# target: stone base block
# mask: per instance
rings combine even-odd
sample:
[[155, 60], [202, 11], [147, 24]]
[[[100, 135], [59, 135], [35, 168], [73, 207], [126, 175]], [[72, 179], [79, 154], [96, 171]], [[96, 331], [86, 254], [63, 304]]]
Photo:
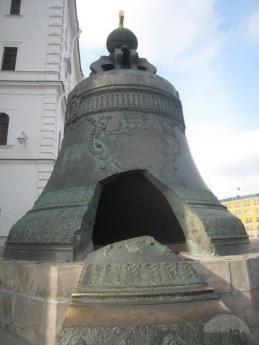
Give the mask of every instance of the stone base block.
[[0, 263], [0, 321], [2, 329], [24, 341], [30, 344], [45, 345], [54, 345], [57, 331], [60, 329], [66, 311], [70, 301], [71, 293], [74, 291], [78, 281], [82, 267], [81, 263], [64, 263], [55, 264], [34, 262], [16, 261], [8, 261], [2, 260]]
[[[70, 301], [71, 293], [75, 291], [82, 267], [82, 263], [46, 263], [19, 261], [11, 261], [1, 260], [0, 265], [0, 327], [27, 343], [33, 345], [54, 345], [56, 334], [59, 330]], [[259, 344], [259, 253], [252, 253], [244, 255], [217, 257], [182, 255], [192, 263], [197, 272], [202, 276], [209, 286], [213, 287], [228, 308], [248, 324], [252, 332], [255, 344]]]
[[7, 345], [28, 345], [28, 343], [26, 343], [19, 338], [18, 338], [7, 332], [0, 329], [0, 344]]
[[6, 240], [7, 237], [5, 236], [0, 236], [0, 257], [2, 257], [4, 252], [4, 248]]
[[214, 288], [215, 291], [228, 308], [236, 315], [245, 321], [250, 328], [254, 340], [254, 344], [259, 344], [259, 252], [252, 253], [241, 255], [218, 257], [198, 256], [184, 255], [185, 258], [192, 260], [194, 268], [204, 279], [210, 287]]

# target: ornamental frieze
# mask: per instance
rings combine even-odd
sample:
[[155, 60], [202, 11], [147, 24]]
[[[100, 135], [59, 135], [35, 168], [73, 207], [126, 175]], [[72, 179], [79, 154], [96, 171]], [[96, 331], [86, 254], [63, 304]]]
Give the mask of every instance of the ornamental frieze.
[[118, 110], [127, 108], [127, 110], [137, 110], [154, 113], [158, 113], [166, 117], [172, 118], [179, 122], [184, 126], [184, 123], [182, 109], [180, 101], [167, 96], [156, 93], [148, 93], [144, 91], [129, 91], [125, 92], [121, 91], [114, 91], [103, 93], [89, 95], [82, 99], [78, 107], [77, 100], [72, 101], [66, 117], [66, 124], [68, 125], [79, 118], [89, 114], [117, 109]]

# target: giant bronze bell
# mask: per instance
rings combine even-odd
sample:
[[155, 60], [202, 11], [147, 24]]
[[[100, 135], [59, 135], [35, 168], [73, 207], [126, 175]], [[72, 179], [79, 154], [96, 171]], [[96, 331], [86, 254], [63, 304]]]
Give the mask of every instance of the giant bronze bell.
[[91, 65], [92, 75], [79, 83], [69, 95], [63, 144], [52, 175], [46, 187], [32, 209], [13, 226], [7, 241], [4, 255], [8, 258], [36, 260], [62, 260], [69, 261], [81, 259], [94, 249], [115, 242], [138, 236], [149, 235], [176, 251], [187, 250], [191, 253], [208, 254], [234, 254], [248, 249], [248, 238], [242, 223], [222, 206], [204, 183], [194, 163], [187, 144], [182, 107], [178, 92], [169, 82], [156, 74], [156, 68], [145, 59], [139, 57], [136, 50], [138, 45], [136, 36], [128, 29], [121, 27], [112, 32], [107, 38], [107, 48], [110, 54], [102, 57]]

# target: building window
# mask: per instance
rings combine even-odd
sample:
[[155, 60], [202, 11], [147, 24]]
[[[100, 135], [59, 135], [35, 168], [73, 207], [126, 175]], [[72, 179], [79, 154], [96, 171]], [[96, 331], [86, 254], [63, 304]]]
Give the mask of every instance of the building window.
[[4, 47], [4, 50], [2, 64], [2, 70], [15, 70], [16, 61], [17, 53], [18, 48], [16, 47]]
[[8, 130], [9, 122], [9, 117], [8, 115], [4, 113], [0, 113], [0, 145], [6, 145], [7, 143]]
[[10, 15], [18, 15], [20, 14], [21, 0], [12, 0], [11, 2]]

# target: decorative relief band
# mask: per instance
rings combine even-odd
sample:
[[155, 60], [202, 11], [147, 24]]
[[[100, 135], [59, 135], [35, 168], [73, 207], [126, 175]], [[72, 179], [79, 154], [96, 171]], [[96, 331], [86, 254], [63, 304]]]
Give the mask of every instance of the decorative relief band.
[[200, 278], [189, 262], [174, 262], [176, 263], [142, 264], [108, 264], [104, 265], [98, 264], [86, 264], [82, 271], [79, 284], [80, 286], [89, 288], [93, 287], [108, 288], [135, 287], [174, 286], [184, 286], [194, 284], [201, 284], [202, 282]]
[[91, 95], [90, 95], [83, 99], [79, 105], [76, 100], [72, 101], [68, 109], [66, 120], [67, 125], [81, 117], [96, 112], [118, 109], [127, 109], [140, 110], [163, 113], [167, 116], [171, 117], [180, 122], [184, 126], [183, 116], [181, 104], [178, 100], [154, 93], [130, 91], [125, 92], [117, 91], [113, 92]]
[[[62, 328], [57, 337], [57, 345], [73, 345], [71, 344], [85, 345], [153, 345], [157, 344], [162, 345], [174, 345], [178, 344], [185, 345], [195, 345], [193, 344], [212, 345], [220, 344], [229, 345], [249, 345], [249, 334], [243, 326], [240, 320], [233, 329], [228, 326], [221, 330], [217, 330], [214, 320], [214, 328], [210, 331], [206, 331], [206, 326], [210, 321], [206, 324], [202, 317], [197, 317], [197, 320], [188, 321], [189, 319], [176, 323], [168, 322], [162, 324], [138, 326], [134, 325], [122, 327], [121, 324], [117, 325], [112, 323], [110, 327], [83, 327], [71, 326]], [[229, 325], [233, 323], [230, 316], [226, 316], [227, 322], [224, 324]], [[220, 315], [221, 320], [224, 317]], [[222, 320], [219, 324], [223, 324]]]

